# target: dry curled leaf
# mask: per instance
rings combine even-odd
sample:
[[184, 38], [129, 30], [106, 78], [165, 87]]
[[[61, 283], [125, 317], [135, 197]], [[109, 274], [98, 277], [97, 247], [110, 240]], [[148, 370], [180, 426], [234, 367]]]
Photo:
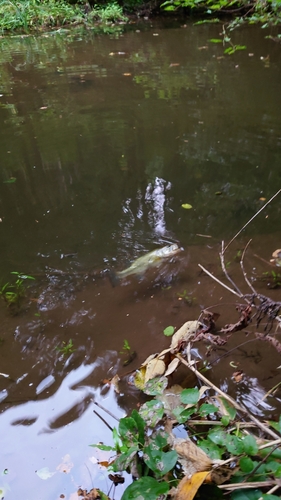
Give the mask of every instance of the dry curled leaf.
[[221, 329], [221, 333], [232, 333], [243, 329], [248, 326], [249, 322], [250, 324], [251, 316], [252, 309], [250, 305], [250, 304], [246, 305], [240, 305], [235, 308], [240, 312], [240, 317], [238, 322], [234, 324], [229, 324], [225, 325], [225, 327]]
[[102, 497], [99, 489], [94, 488], [87, 492], [87, 490], [82, 490], [84, 489], [79, 488], [77, 492], [78, 496], [80, 496], [83, 498], [80, 500], [99, 500], [102, 498], [106, 498], [110, 499], [104, 493]]
[[185, 344], [191, 340], [192, 340], [196, 333], [201, 329], [203, 325], [197, 320], [193, 321], [188, 321], [182, 325], [182, 327], [174, 333], [170, 347], [171, 351], [174, 352], [178, 352], [183, 344]]
[[174, 358], [169, 364], [165, 373], [165, 376], [171, 375], [176, 369], [178, 366], [180, 362], [179, 358]]
[[173, 444], [173, 449], [177, 452], [179, 457], [178, 460], [182, 467], [184, 474], [189, 478], [195, 474], [196, 472], [200, 472], [210, 470], [212, 465], [212, 461], [205, 452], [189, 439], [175, 438]]
[[166, 365], [165, 365], [164, 361], [157, 358], [153, 358], [147, 365], [146, 368], [145, 379], [144, 377], [145, 384], [150, 380], [156, 377], [161, 376], [165, 373], [166, 369]]

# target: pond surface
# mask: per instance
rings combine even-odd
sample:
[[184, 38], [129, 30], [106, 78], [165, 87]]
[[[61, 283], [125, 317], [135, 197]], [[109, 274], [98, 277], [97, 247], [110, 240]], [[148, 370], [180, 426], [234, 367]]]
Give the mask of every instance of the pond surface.
[[[0, 188], [1, 286], [18, 278], [10, 272], [26, 273], [36, 280], [26, 280], [28, 288], [19, 308], [0, 302], [1, 325], [0, 368], [1, 489], [5, 500], [20, 498], [27, 500], [77, 499], [76, 489], [98, 487], [107, 492], [110, 486], [105, 468], [96, 464], [104, 455], [88, 445], [102, 440], [109, 445], [111, 438], [110, 426], [143, 399], [139, 392], [128, 384], [127, 372], [137, 369], [146, 356], [170, 345], [162, 330], [169, 325], [179, 328], [185, 321], [198, 318], [201, 308], [212, 306], [220, 315], [217, 327], [237, 321], [236, 298], [200, 271], [199, 262], [225, 282], [218, 256], [222, 239], [228, 241], [281, 186], [280, 150], [281, 144], [281, 46], [265, 36], [275, 34], [252, 25], [231, 33], [232, 44], [246, 45], [246, 50], [225, 56], [223, 44], [209, 41], [221, 37], [221, 25], [170, 24], [166, 21], [132, 26], [114, 35], [62, 31], [36, 36], [0, 38], [0, 151]], [[279, 355], [268, 343], [255, 341], [238, 331], [229, 341], [228, 347], [211, 353], [209, 377], [259, 416], [276, 416], [280, 410], [278, 395], [261, 399], [279, 380]], [[280, 227], [281, 205], [278, 197], [247, 228], [228, 250], [226, 262], [235, 282], [248, 294], [237, 257], [249, 239], [253, 239], [245, 259], [245, 266], [257, 290], [280, 301], [279, 288], [269, 289], [263, 273], [271, 273], [270, 259], [273, 251], [280, 247]], [[129, 277], [112, 287], [112, 272], [126, 268], [136, 257], [168, 243], [179, 243], [183, 250], [174, 260], [146, 273], [143, 277]], [[128, 368], [123, 366], [125, 356], [121, 353], [125, 338], [138, 356]], [[245, 372], [242, 384], [233, 383], [231, 362]], [[121, 378], [119, 395], [104, 382], [117, 373]], [[204, 356], [207, 345], [197, 346], [198, 355]], [[62, 352], [71, 340], [74, 351]], [[114, 415], [108, 414], [94, 403], [99, 403]], [[121, 484], [115, 498], [120, 498], [123, 490]], [[182, 204], [192, 204], [192, 209], [183, 209]]]

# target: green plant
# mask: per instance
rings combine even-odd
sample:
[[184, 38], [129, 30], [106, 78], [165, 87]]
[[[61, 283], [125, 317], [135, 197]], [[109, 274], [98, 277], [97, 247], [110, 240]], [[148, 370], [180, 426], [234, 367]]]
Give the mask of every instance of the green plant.
[[16, 281], [13, 283], [8, 282], [3, 285], [0, 291], [0, 294], [7, 304], [9, 308], [9, 306], [15, 305], [19, 308], [23, 298], [26, 296], [26, 290], [27, 286], [24, 284], [28, 280], [34, 280], [36, 279], [32, 276], [17, 272], [10, 272], [17, 277]]
[[188, 293], [186, 289], [182, 291], [184, 292], [177, 292], [177, 294], [176, 294], [179, 299], [179, 300], [183, 300], [185, 302], [190, 306], [193, 304], [196, 299], [190, 294]]
[[[114, 452], [114, 457], [107, 469], [112, 472], [128, 471], [138, 478], [124, 492], [121, 500], [127, 500], [135, 498], [145, 498], [157, 500], [161, 494], [165, 497], [172, 486], [181, 489], [181, 479], [190, 473], [186, 468], [191, 461], [194, 466], [193, 475], [195, 479], [196, 470], [208, 471], [213, 465], [218, 477], [226, 474], [225, 465], [231, 464], [228, 470], [230, 481], [229, 487], [232, 499], [249, 500], [263, 498], [262, 485], [266, 485], [275, 478], [277, 482], [281, 476], [281, 450], [267, 441], [265, 445], [259, 445], [256, 437], [248, 432], [238, 418], [236, 409], [223, 397], [214, 399], [206, 396], [203, 391], [196, 388], [178, 390], [172, 387], [163, 391], [160, 386], [153, 399], [141, 405], [139, 411], [133, 410], [130, 416], [120, 419], [118, 427], [112, 430], [113, 445], [109, 446], [99, 443], [90, 445], [104, 451]], [[179, 443], [173, 431], [179, 426], [184, 426], [190, 436]], [[220, 490], [211, 474], [213, 493], [209, 498], [220, 497]], [[281, 428], [281, 416], [278, 422], [268, 422], [271, 426], [280, 432]], [[183, 498], [190, 498], [187, 486]], [[244, 489], [250, 482], [254, 490]], [[272, 495], [271, 500], [279, 498]], [[276, 446], [281, 446], [279, 440]], [[197, 487], [201, 487], [202, 482]]]
[[120, 21], [127, 21], [128, 19], [123, 13], [122, 7], [115, 2], [112, 2], [103, 7], [99, 5], [95, 5], [91, 12], [89, 14], [89, 19], [94, 19], [102, 22], [103, 23], [108, 23]]
[[129, 344], [128, 340], [124, 339], [122, 350], [121, 352], [120, 350], [120, 354], [127, 354], [131, 352], [131, 348]]
[[74, 352], [76, 350], [74, 347], [72, 339], [68, 339], [70, 340], [67, 342], [63, 341], [61, 347], [57, 346], [56, 349], [59, 352], [64, 356]]
[[[259, 22], [263, 23], [262, 28], [266, 27], [270, 24], [276, 24], [281, 22], [281, 0], [255, 0], [253, 3], [246, 0], [167, 0], [160, 6], [169, 11], [174, 11], [180, 8], [187, 8], [196, 11], [203, 12], [209, 16], [218, 13], [236, 12], [241, 14], [229, 23], [229, 28], [234, 29], [247, 21], [252, 24]], [[225, 54], [232, 54], [238, 50], [242, 50], [246, 47], [232, 44], [232, 46], [226, 49]], [[202, 23], [200, 20], [197, 24]], [[216, 17], [215, 21], [219, 21]]]
[[21, 30], [28, 31], [32, 29], [43, 29], [47, 27], [57, 27], [65, 25], [91, 24], [95, 21], [100, 21], [103, 23], [110, 23], [118, 21], [126, 21], [127, 19], [123, 14], [122, 7], [115, 2], [102, 6], [96, 6], [92, 9], [86, 9], [84, 4], [78, 3], [73, 5], [64, 0], [24, 0], [20, 1], [12, 0], [2, 0], [0, 3], [0, 28], [2, 31], [9, 30]]
[[123, 366], [127, 366], [129, 364], [135, 359], [137, 354], [136, 353], [135, 351], [132, 351], [131, 347], [129, 344], [128, 340], [124, 339], [122, 350], [121, 352], [120, 350], [120, 354], [126, 354], [127, 356], [123, 363]]
[[266, 280], [269, 288], [279, 288], [281, 285], [281, 274], [279, 273], [275, 273], [277, 272], [273, 270], [270, 272], [265, 272], [264, 271], [262, 280], [264, 281]]

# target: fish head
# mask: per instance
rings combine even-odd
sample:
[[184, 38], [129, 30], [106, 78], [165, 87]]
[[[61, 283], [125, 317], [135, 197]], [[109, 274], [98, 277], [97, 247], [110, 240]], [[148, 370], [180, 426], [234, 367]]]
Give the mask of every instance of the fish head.
[[169, 257], [175, 255], [181, 251], [182, 251], [182, 247], [181, 249], [177, 244], [173, 243], [175, 244], [168, 245], [162, 249], [163, 253], [163, 257]]

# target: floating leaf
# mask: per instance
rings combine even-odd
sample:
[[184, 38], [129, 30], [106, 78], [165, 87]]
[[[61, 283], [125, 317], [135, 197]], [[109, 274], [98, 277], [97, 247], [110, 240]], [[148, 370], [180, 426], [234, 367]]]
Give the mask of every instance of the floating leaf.
[[14, 177], [12, 177], [6, 180], [2, 182], [8, 184], [14, 183], [16, 182], [16, 178]]
[[151, 477], [146, 476], [130, 484], [126, 489], [121, 498], [121, 500], [156, 500], [162, 495], [166, 495], [170, 488], [169, 484], [165, 482], [159, 482], [155, 479]]
[[174, 334], [175, 328], [173, 326], [169, 326], [165, 328], [163, 332], [165, 336], [171, 336]]
[[187, 203], [186, 203], [181, 205], [183, 207], [181, 208], [187, 209], [191, 209], [192, 207], [193, 206]]
[[48, 467], [44, 467], [36, 471], [36, 473], [40, 479], [46, 480], [52, 477], [57, 472], [51, 472]]
[[209, 42], [216, 43], [222, 43], [222, 39], [209, 39]]

